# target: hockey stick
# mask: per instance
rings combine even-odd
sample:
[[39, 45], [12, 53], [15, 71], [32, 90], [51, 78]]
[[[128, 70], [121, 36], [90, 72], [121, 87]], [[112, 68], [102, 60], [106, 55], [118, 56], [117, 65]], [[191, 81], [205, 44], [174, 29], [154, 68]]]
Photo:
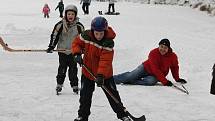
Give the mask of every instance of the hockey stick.
[[[9, 47], [8, 46], [3, 40], [0, 36], [0, 43], [4, 50], [11, 52], [46, 52], [46, 49], [13, 49]], [[56, 49], [58, 50], [53, 50], [53, 52], [62, 52], [69, 51], [71, 50], [61, 49]]]
[[[13, 52], [46, 52], [46, 49], [13, 49], [9, 48], [11, 49], [6, 51]], [[69, 51], [71, 50], [60, 49], [56, 49], [58, 50], [53, 50], [53, 52], [62, 52]]]
[[2, 38], [0, 36], [0, 43], [4, 50], [8, 51], [12, 51], [12, 49], [8, 47], [8, 45], [4, 42]]
[[[173, 84], [173, 86], [174, 88], [184, 93], [186, 93], [187, 95], [189, 95], [189, 93], [188, 90], [182, 85], [182, 88], [181, 88]], [[183, 89], [182, 88], [183, 88]]]
[[[117, 104], [123, 109], [124, 108], [124, 112], [134, 121], [145, 121], [146, 120], [145, 115], [141, 116], [142, 117], [137, 118], [132, 115], [127, 111], [122, 104], [123, 103], [120, 103], [118, 99], [105, 87], [107, 86], [102, 85], [102, 87], [101, 88], [105, 90]], [[90, 71], [90, 69], [83, 64], [82, 63], [82, 67], [84, 67], [93, 78], [96, 79], [95, 75]]]

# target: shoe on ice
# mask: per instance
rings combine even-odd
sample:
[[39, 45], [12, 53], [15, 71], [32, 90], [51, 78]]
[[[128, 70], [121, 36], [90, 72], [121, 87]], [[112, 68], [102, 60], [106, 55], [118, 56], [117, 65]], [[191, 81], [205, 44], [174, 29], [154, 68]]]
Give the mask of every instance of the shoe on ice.
[[56, 89], [57, 92], [61, 92], [62, 90], [63, 85], [59, 84], [57, 84]]
[[75, 119], [73, 120], [75, 121], [88, 121], [88, 118], [79, 117]]
[[72, 89], [73, 87], [73, 92], [77, 94], [78, 94], [79, 88], [78, 90], [78, 86], [73, 86]]
[[123, 121], [133, 121], [128, 117], [127, 116], [120, 119]]

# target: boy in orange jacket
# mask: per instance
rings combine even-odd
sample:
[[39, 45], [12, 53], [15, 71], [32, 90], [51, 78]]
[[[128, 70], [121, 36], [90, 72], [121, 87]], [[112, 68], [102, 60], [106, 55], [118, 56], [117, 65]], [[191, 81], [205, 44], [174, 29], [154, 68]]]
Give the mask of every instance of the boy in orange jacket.
[[[97, 17], [92, 20], [91, 25], [91, 30], [87, 30], [85, 31], [74, 40], [72, 44], [72, 53], [74, 54], [76, 62], [80, 64], [80, 65], [84, 64], [96, 77], [96, 79], [90, 75], [86, 68], [82, 68], [81, 84], [80, 97], [80, 106], [78, 112], [78, 117], [73, 121], [88, 121], [88, 118], [90, 114], [90, 109], [92, 100], [92, 96], [93, 92], [95, 89], [95, 82], [99, 88], [100, 87], [105, 86], [117, 99], [121, 104], [121, 100], [118, 92], [116, 88], [116, 84], [114, 83], [113, 74], [113, 69], [112, 64], [114, 53], [113, 46], [114, 48], [114, 43], [113, 39], [114, 39], [116, 35], [112, 28], [108, 26], [108, 24], [107, 20], [103, 17]], [[120, 107], [105, 90], [102, 91], [104, 91], [113, 110], [117, 115], [117, 117], [123, 121], [131, 121], [131, 120], [124, 111], [124, 108]], [[82, 55], [83, 53], [83, 61], [82, 58], [81, 53]]]

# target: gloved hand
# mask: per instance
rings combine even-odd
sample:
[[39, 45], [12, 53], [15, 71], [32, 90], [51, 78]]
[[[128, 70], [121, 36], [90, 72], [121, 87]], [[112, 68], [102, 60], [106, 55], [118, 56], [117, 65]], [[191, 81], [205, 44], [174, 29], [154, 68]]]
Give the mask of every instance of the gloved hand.
[[75, 60], [81, 67], [83, 63], [83, 60], [81, 54], [75, 54], [74, 57]]
[[166, 85], [164, 86], [173, 86], [173, 83], [171, 81], [167, 81]]
[[49, 46], [47, 50], [45, 51], [48, 53], [52, 53], [54, 49], [54, 47], [53, 46]]
[[176, 81], [177, 82], [178, 82], [182, 84], [184, 84], [188, 82], [184, 79], [181, 78]]
[[97, 78], [95, 79], [95, 83], [96, 82], [98, 87], [102, 87], [102, 86], [104, 83], [104, 76], [102, 74], [98, 74]]

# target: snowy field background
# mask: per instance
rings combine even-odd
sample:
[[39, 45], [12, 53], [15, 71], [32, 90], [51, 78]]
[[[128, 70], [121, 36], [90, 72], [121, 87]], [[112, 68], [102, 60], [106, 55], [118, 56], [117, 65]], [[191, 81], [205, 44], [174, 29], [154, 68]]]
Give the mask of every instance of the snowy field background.
[[[189, 91], [191, 95], [187, 95], [171, 87], [159, 86], [154, 86], [150, 87], [144, 86], [130, 86], [118, 85], [117, 87], [124, 105], [132, 115], [138, 117], [144, 114], [148, 121], [214, 121], [215, 117], [215, 96], [209, 94], [211, 79], [211, 71], [212, 66], [215, 62], [214, 49], [215, 51], [215, 17], [211, 17], [207, 14], [184, 6], [170, 5], [160, 5], [144, 4], [129, 2], [119, 2], [115, 4], [116, 10], [122, 14], [118, 16], [105, 16], [117, 34], [115, 41], [114, 75], [125, 71], [129, 71], [135, 68], [146, 59], [150, 50], [158, 46], [159, 39], [168, 38], [174, 51], [178, 54], [180, 67], [180, 72], [181, 78], [185, 78], [188, 82], [185, 86]], [[68, 83], [68, 78], [66, 78], [63, 90], [62, 95], [58, 96], [55, 95], [56, 77], [58, 65], [58, 55], [55, 53], [51, 54], [43, 53], [13, 53], [7, 52], [0, 48], [0, 121], [73, 121], [77, 116], [77, 112], [79, 105], [79, 96], [74, 94]], [[9, 46], [18, 49], [46, 49], [49, 43], [50, 35], [55, 24], [60, 20], [58, 11], [54, 11], [59, 0], [0, 0], [1, 7], [0, 14], [0, 36], [7, 42]], [[111, 109], [105, 96], [99, 87], [95, 89], [89, 121], [119, 121]], [[91, 20], [98, 15], [98, 10], [107, 11], [108, 3], [106, 2], [99, 3], [94, 1], [91, 3], [89, 15], [84, 15], [78, 0], [64, 0], [65, 5], [74, 4], [78, 6], [80, 20], [85, 26], [85, 28], [89, 28]], [[48, 3], [51, 9], [50, 19], [44, 19], [42, 13], [42, 8], [45, 3]], [[167, 78], [174, 82], [170, 74]], [[79, 71], [79, 78], [81, 74]]]

